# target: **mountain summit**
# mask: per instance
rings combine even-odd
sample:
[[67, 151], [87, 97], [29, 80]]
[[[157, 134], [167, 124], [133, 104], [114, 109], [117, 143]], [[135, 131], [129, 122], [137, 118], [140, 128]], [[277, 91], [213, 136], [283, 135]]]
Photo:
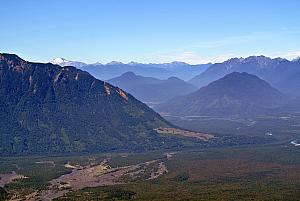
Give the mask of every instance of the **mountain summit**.
[[281, 106], [284, 102], [284, 95], [265, 81], [253, 75], [246, 73], [233, 72], [220, 79], [215, 81], [193, 93], [188, 95], [176, 98], [159, 106], [158, 105], [158, 110], [165, 113], [188, 115], [200, 115], [223, 116], [249, 116], [263, 113]]

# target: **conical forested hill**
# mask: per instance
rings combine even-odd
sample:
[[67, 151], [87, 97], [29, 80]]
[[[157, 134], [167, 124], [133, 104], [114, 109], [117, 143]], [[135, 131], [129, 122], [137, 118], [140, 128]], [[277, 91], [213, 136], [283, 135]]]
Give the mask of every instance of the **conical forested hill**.
[[265, 81], [257, 77], [257, 76], [246, 73], [233, 72], [216, 81], [213, 82], [193, 93], [183, 96], [175, 98], [158, 106], [157, 109], [162, 112], [179, 115], [195, 115], [223, 116], [227, 117], [232, 116], [250, 116], [265, 115], [271, 112], [279, 112], [282, 106], [283, 106], [288, 102], [288, 98], [283, 94]]

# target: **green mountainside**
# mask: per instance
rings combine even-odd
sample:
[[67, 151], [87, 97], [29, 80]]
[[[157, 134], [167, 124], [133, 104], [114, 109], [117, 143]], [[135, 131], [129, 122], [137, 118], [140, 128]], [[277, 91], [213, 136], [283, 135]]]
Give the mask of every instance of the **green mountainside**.
[[162, 136], [153, 130], [158, 127], [171, 126], [161, 116], [129, 94], [114, 86], [96, 79], [88, 73], [72, 67], [61, 67], [57, 65], [27, 62], [15, 55], [9, 54], [0, 54], [0, 152], [3, 156], [4, 154], [53, 153], [115, 151], [129, 150], [134, 151], [151, 150], [159, 148], [167, 148], [181, 146], [181, 142], [185, 140], [169, 136]]

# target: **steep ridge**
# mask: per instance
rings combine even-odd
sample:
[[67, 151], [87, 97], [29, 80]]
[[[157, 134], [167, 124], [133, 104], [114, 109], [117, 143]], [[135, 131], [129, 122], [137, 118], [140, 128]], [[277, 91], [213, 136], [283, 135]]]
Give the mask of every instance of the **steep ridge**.
[[158, 134], [154, 129], [171, 125], [148, 107], [123, 90], [108, 83], [96, 79], [88, 73], [72, 67], [62, 67], [58, 65], [26, 62], [14, 54], [0, 54], [0, 116], [1, 120], [0, 127], [0, 154], [50, 153], [111, 151], [130, 150], [134, 151], [141, 150], [149, 150], [182, 146], [184, 140], [169, 136]]

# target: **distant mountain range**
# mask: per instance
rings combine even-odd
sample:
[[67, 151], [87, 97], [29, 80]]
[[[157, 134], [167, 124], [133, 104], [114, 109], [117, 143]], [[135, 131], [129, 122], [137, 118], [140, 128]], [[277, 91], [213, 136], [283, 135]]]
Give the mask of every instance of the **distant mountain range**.
[[61, 67], [57, 65], [27, 62], [15, 55], [9, 54], [0, 54], [0, 143], [0, 155], [7, 154], [21, 154], [62, 153], [119, 151], [126, 150], [134, 151], [141, 150], [150, 150], [175, 147], [180, 147], [186, 140], [182, 138], [159, 134], [153, 129], [160, 127], [170, 127], [171, 125], [151, 109], [123, 90], [108, 83], [96, 79], [88, 73], [72, 67]]
[[300, 60], [296, 59], [292, 61], [289, 61], [285, 59], [279, 58], [272, 59], [264, 56], [253, 56], [246, 58], [234, 58], [226, 61], [222, 63], [213, 64], [207, 70], [188, 81], [196, 86], [202, 87], [230, 73], [235, 72], [246, 72], [257, 76], [265, 80], [278, 89], [283, 92], [294, 95], [300, 95]]
[[175, 77], [171, 77], [165, 80], [162, 80], [150, 77], [144, 77], [136, 74], [132, 72], [126, 72], [120, 76], [112, 79], [108, 80], [108, 82], [123, 89], [127, 91], [133, 95], [138, 99], [144, 102], [161, 103], [177, 96], [185, 95], [192, 92], [197, 90], [197, 88], [191, 84], [188, 83], [180, 79]]
[[62, 58], [56, 58], [50, 63], [56, 64], [62, 66], [73, 66], [79, 68], [88, 72], [98, 79], [105, 80], [111, 79], [119, 76], [129, 71], [142, 76], [148, 77], [152, 77], [160, 79], [166, 79], [173, 76], [184, 80], [188, 80], [206, 70], [211, 64], [206, 64], [192, 65], [182, 62], [177, 62], [157, 64], [147, 64], [132, 62], [126, 64], [119, 62], [114, 61], [106, 64], [97, 63], [93, 64], [86, 64], [82, 62], [72, 61], [67, 60]]
[[225, 117], [236, 116], [244, 117], [256, 115], [264, 115], [274, 111], [283, 106], [287, 103], [287, 97], [280, 92], [265, 81], [257, 77], [257, 76], [246, 73], [233, 72], [220, 79], [213, 82], [193, 93], [183, 96], [175, 98], [160, 105], [156, 109], [161, 112], [174, 115], [197, 116], [201, 116], [205, 115], [212, 116], [221, 116]]

